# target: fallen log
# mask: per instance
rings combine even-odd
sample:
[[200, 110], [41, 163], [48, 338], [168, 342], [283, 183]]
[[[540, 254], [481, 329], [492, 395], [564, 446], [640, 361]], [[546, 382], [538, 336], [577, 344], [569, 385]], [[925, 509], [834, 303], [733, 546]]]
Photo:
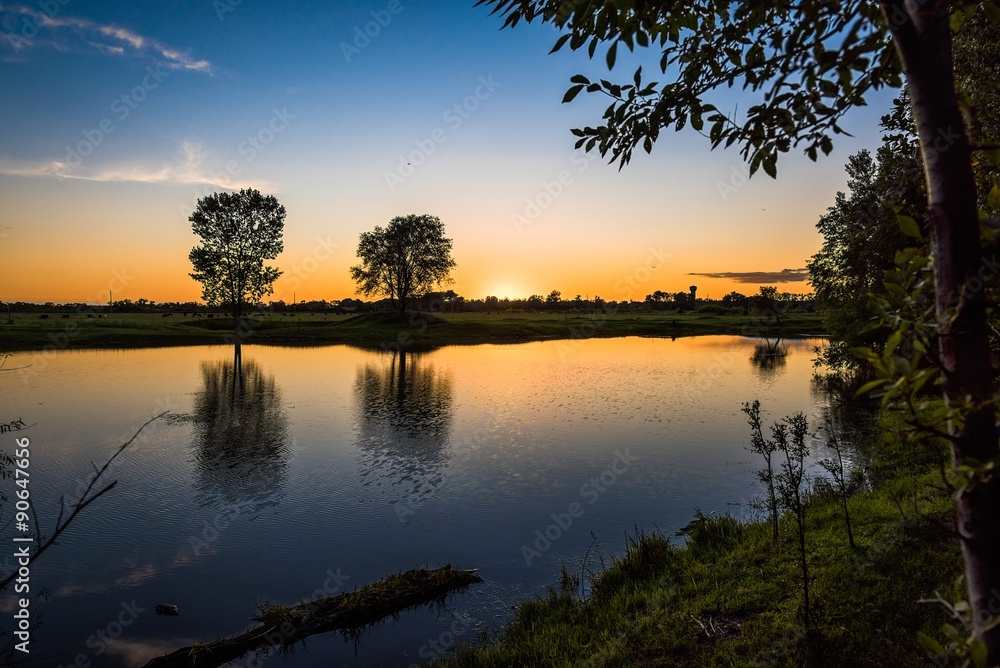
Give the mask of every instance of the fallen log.
[[328, 632], [362, 628], [409, 608], [441, 599], [451, 592], [483, 581], [474, 570], [454, 570], [450, 565], [433, 570], [417, 569], [389, 576], [378, 582], [367, 585], [355, 591], [291, 606], [265, 606], [254, 619], [263, 623], [235, 636], [208, 643], [189, 646], [151, 660], [142, 668], [215, 668], [255, 650], [273, 647], [290, 647], [312, 635]]

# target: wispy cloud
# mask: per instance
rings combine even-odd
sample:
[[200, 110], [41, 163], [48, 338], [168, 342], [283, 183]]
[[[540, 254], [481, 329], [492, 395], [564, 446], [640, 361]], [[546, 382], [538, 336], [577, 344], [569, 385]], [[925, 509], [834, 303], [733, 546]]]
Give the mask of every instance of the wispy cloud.
[[274, 185], [267, 182], [231, 179], [225, 170], [210, 169], [211, 157], [202, 146], [194, 142], [184, 141], [180, 146], [177, 157], [167, 164], [124, 163], [94, 167], [87, 165], [72, 166], [62, 161], [32, 162], [14, 162], [0, 158], [0, 175], [81, 180], [97, 182], [129, 182], [153, 184], [170, 184], [205, 185], [228, 189], [237, 189], [249, 187], [264, 191], [275, 191]]
[[22, 57], [28, 49], [47, 48], [67, 52], [95, 52], [122, 57], [135, 57], [151, 59], [166, 68], [196, 71], [212, 75], [213, 67], [209, 61], [193, 57], [186, 51], [170, 47], [155, 40], [119, 26], [99, 24], [88, 19], [44, 13], [23, 5], [0, 5], [0, 45], [6, 45], [14, 54]]
[[808, 280], [809, 276], [808, 269], [784, 269], [779, 272], [758, 271], [742, 272], [689, 273], [688, 276], [700, 276], [710, 278], [717, 278], [733, 280], [738, 283], [759, 284], [784, 283], [802, 282]]

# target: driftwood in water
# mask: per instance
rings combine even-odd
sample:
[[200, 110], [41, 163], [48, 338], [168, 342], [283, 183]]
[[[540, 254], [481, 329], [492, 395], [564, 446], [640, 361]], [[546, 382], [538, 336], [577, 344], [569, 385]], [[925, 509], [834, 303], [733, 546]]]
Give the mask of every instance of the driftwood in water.
[[361, 628], [408, 608], [437, 600], [454, 590], [483, 581], [474, 571], [462, 571], [446, 566], [435, 570], [417, 569], [393, 575], [355, 591], [304, 603], [288, 608], [278, 606], [266, 609], [256, 619], [264, 623], [231, 638], [184, 648], [151, 660], [142, 668], [215, 668], [257, 649], [272, 647], [287, 647], [318, 633]]

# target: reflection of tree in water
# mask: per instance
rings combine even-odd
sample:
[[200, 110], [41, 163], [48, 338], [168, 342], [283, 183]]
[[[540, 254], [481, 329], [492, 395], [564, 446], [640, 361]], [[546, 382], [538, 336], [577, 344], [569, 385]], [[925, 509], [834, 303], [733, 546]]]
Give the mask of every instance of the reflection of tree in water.
[[447, 449], [451, 428], [453, 401], [453, 388], [450, 376], [439, 374], [433, 365], [424, 363], [418, 353], [392, 353], [391, 359], [358, 367], [355, 383], [359, 430], [362, 483], [380, 488], [385, 493], [391, 493], [393, 502], [403, 499], [412, 504], [419, 504], [431, 497], [441, 482], [448, 456]]
[[287, 419], [281, 404], [281, 396], [272, 374], [266, 374], [253, 359], [242, 362], [238, 350], [233, 361], [203, 362], [201, 366], [203, 386], [195, 399], [193, 420], [196, 439], [197, 491], [198, 503], [207, 506], [237, 506], [241, 512], [255, 513], [280, 501], [288, 464]]
[[788, 348], [781, 345], [781, 338], [776, 339], [773, 343], [770, 339], [765, 339], [755, 345], [754, 350], [750, 360], [754, 367], [764, 376], [772, 376], [777, 372], [784, 369], [787, 363]]

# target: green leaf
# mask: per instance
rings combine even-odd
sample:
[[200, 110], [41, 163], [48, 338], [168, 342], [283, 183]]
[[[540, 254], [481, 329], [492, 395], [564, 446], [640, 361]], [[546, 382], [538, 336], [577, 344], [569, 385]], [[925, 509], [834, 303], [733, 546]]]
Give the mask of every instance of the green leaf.
[[558, 39], [555, 44], [552, 48], [549, 53], [551, 54], [556, 52], [560, 50], [569, 39], [572, 35], [568, 33]]
[[572, 101], [581, 91], [584, 87], [583, 83], [573, 86], [567, 90], [561, 103], [568, 103]]
[[609, 70], [613, 69], [616, 61], [616, 57], [617, 49], [618, 42], [612, 43], [607, 52], [606, 57], [607, 66]]
[[902, 331], [894, 331], [888, 338], [885, 345], [884, 356], [887, 357], [893, 353], [900, 344], [902, 340]]
[[921, 632], [918, 632], [917, 637], [918, 641], [925, 650], [930, 654], [934, 656], [941, 656], [945, 655], [945, 651], [939, 642], [927, 635]]
[[860, 359], [868, 360], [877, 359], [877, 357], [870, 348], [864, 347], [852, 347], [850, 350], [851, 354]]
[[884, 379], [877, 379], [864, 384], [856, 391], [855, 395], [860, 396], [867, 394], [875, 390], [880, 388], [888, 382]]
[[776, 179], [776, 161], [774, 157], [770, 155], [766, 155], [762, 157], [761, 164], [766, 174], [773, 179]]
[[974, 665], [978, 668], [985, 668], [987, 662], [988, 654], [987, 646], [982, 641], [974, 641], [970, 648], [970, 654]]
[[965, 21], [965, 17], [964, 13], [960, 10], [952, 13], [950, 20], [950, 27], [953, 33], [958, 32], [961, 28]]
[[995, 183], [991, 189], [988, 195], [987, 202], [989, 206], [995, 209], [1000, 208], [1000, 183]]
[[919, 225], [916, 220], [909, 216], [901, 214], [897, 214], [896, 219], [901, 231], [907, 236], [917, 239], [922, 239], [922, 235], [920, 231]]

